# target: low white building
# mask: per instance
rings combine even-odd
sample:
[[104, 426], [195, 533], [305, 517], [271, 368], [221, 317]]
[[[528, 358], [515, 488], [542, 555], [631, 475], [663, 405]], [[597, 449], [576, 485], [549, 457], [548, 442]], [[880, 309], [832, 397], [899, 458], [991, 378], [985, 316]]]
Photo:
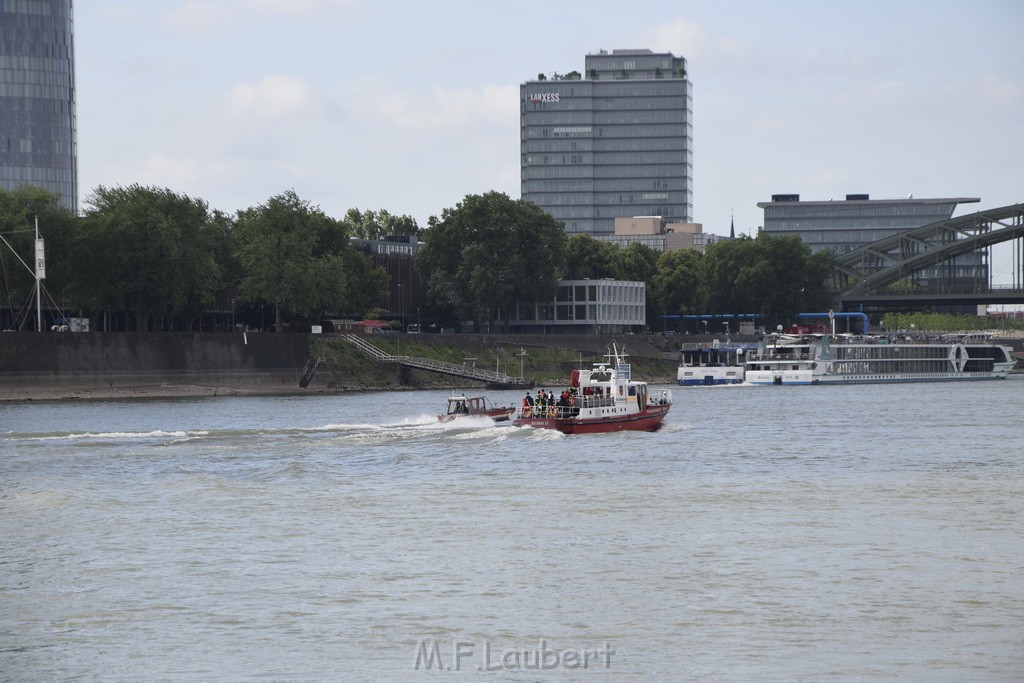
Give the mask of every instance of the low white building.
[[646, 292], [645, 283], [641, 281], [621, 281], [610, 279], [593, 280], [561, 280], [554, 301], [547, 303], [520, 303], [509, 321], [510, 330], [520, 333], [544, 333], [587, 334], [627, 332], [642, 328], [646, 323]]

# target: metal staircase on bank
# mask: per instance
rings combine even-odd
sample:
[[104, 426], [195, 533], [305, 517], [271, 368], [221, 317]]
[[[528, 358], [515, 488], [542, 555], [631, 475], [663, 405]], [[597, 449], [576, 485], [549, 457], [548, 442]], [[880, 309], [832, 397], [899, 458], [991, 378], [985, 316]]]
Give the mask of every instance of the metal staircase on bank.
[[504, 373], [426, 358], [388, 354], [355, 334], [341, 334], [340, 338], [353, 345], [363, 353], [372, 357], [379, 363], [394, 363], [406, 367], [465, 378], [485, 383], [490, 388], [529, 388], [533, 383], [521, 377], [512, 377]]

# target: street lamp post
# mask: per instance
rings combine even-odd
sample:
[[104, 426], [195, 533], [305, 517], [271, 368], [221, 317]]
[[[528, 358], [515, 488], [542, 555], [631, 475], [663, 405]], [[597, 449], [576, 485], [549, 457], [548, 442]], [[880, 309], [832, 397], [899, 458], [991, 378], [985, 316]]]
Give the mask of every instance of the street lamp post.
[[398, 354], [399, 358], [401, 356], [400, 343], [401, 345], [402, 323], [402, 283], [397, 283], [398, 292], [398, 296], [399, 320], [400, 324], [398, 332], [398, 343], [397, 341]]

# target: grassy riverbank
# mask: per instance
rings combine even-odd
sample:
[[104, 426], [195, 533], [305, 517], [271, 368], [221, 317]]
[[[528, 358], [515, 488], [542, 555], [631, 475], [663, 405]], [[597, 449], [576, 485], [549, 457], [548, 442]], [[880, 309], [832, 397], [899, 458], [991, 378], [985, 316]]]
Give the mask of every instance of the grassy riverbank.
[[[560, 386], [565, 383], [574, 368], [587, 367], [602, 360], [612, 342], [626, 347], [634, 377], [654, 383], [671, 383], [675, 381], [677, 363], [674, 359], [666, 360], [661, 350], [645, 337], [620, 338], [585, 336], [438, 335], [385, 335], [374, 335], [366, 340], [387, 354], [417, 357], [499, 371], [514, 377], [523, 376], [538, 385]], [[379, 363], [342, 339], [324, 337], [312, 340], [311, 352], [324, 358], [325, 362], [311, 386], [323, 385], [335, 390], [375, 389], [448, 388], [480, 385], [471, 380]]]

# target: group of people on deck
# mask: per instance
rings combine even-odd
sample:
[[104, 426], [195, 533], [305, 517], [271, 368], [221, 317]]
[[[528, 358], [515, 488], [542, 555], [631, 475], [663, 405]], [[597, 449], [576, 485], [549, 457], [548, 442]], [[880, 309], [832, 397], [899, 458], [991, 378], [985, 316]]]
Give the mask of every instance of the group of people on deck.
[[535, 400], [528, 391], [522, 402], [521, 411], [522, 417], [558, 417], [562, 418], [575, 416], [579, 413], [576, 403], [576, 389], [574, 387], [564, 391], [556, 398], [554, 392], [546, 392], [542, 388], [538, 393]]

